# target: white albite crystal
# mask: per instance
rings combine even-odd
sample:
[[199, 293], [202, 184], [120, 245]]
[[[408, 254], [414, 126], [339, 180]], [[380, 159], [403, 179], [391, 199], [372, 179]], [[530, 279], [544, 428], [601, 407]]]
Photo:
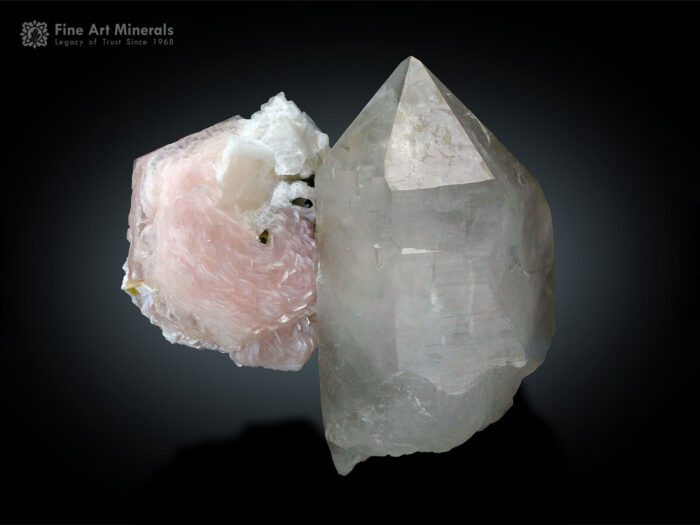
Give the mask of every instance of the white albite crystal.
[[543, 361], [555, 329], [553, 270], [553, 236], [550, 210], [538, 182], [452, 93], [415, 58], [403, 61], [330, 151], [315, 179], [318, 199], [317, 232], [319, 267], [317, 277], [320, 371], [324, 428], [337, 470], [345, 475], [359, 462], [371, 456], [410, 454], [417, 451], [446, 452], [505, 414], [522, 379]]

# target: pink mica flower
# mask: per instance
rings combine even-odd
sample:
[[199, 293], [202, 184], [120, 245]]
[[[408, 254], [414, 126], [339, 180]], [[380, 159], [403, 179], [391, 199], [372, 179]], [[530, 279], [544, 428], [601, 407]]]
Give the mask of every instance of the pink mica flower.
[[286, 370], [300, 370], [316, 347], [315, 318], [315, 288], [314, 189], [302, 179], [315, 173], [328, 149], [328, 137], [319, 131], [310, 119], [281, 93], [265, 104], [250, 120], [234, 117], [142, 157], [135, 161], [127, 238], [131, 243], [122, 286], [152, 323], [158, 325], [170, 342], [228, 352], [236, 364]]

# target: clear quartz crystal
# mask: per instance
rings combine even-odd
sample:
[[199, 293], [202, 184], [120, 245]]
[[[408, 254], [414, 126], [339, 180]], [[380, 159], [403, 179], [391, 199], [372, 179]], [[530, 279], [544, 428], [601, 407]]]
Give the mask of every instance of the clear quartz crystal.
[[319, 253], [319, 269], [317, 277], [320, 372], [324, 429], [338, 473], [347, 474], [357, 463], [371, 456], [410, 454], [419, 451], [444, 452], [460, 444], [506, 413], [523, 378], [542, 362], [555, 330], [552, 226], [550, 210], [538, 182], [481, 123], [421, 62], [411, 57], [401, 63], [331, 150], [316, 177], [318, 208], [316, 231]]

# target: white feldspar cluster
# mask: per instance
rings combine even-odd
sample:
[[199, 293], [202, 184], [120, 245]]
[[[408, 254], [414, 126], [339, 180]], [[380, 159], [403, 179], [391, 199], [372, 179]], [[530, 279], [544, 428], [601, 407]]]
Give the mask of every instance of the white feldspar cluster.
[[538, 182], [437, 78], [413, 57], [402, 62], [334, 146], [316, 177], [318, 205], [317, 232], [319, 267], [317, 278], [320, 371], [324, 428], [337, 470], [343, 475], [369, 456], [400, 455], [421, 451], [446, 452], [504, 415], [522, 379], [542, 362], [554, 332], [553, 241], [550, 210]]
[[313, 232], [315, 189], [304, 180], [316, 172], [329, 148], [327, 136], [281, 92], [260, 108], [249, 120], [237, 116], [137, 159], [134, 166], [131, 209], [127, 237], [131, 244], [122, 287], [146, 316], [161, 328], [168, 341], [228, 352], [236, 364], [298, 371], [316, 348], [315, 319], [315, 241]]

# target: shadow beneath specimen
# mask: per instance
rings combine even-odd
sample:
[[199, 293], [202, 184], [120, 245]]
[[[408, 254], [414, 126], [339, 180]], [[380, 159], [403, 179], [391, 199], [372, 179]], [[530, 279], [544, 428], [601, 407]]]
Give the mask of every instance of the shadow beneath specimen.
[[311, 422], [300, 420], [250, 426], [234, 439], [207, 443], [181, 450], [151, 481], [138, 500], [133, 519], [144, 521], [289, 522], [367, 522], [544, 521], [561, 519], [568, 478], [555, 438], [548, 425], [530, 410], [521, 392], [516, 397], [514, 405], [502, 419], [451, 451], [442, 454], [422, 453], [396, 458], [372, 458], [360, 464], [346, 477], [339, 476], [334, 468], [323, 436]]

